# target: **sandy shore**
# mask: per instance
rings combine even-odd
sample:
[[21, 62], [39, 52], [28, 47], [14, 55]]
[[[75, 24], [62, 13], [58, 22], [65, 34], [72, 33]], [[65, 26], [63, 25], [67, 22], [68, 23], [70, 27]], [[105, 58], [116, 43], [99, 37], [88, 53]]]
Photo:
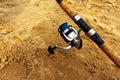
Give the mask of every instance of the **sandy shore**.
[[[62, 23], [67, 22], [75, 27], [76, 31], [79, 28], [74, 23], [60, 7], [57, 3], [56, 0], [25, 0], [0, 0], [0, 80], [120, 80], [120, 69], [99, 49], [97, 45], [93, 42], [82, 32], [81, 34], [83, 41], [83, 45], [82, 49], [79, 50], [75, 48], [70, 49], [72, 50], [65, 51], [57, 49], [54, 55], [50, 55], [47, 50], [48, 46], [51, 45], [55, 45], [57, 44], [62, 45], [66, 45], [66, 44], [61, 38], [57, 31], [58, 28]], [[70, 5], [72, 9], [79, 13], [88, 24], [97, 31], [100, 35], [109, 45], [107, 45], [114, 49], [113, 50], [117, 51], [120, 56], [120, 17], [119, 19], [120, 11], [120, 1], [118, 0], [66, 0], [69, 5]]]

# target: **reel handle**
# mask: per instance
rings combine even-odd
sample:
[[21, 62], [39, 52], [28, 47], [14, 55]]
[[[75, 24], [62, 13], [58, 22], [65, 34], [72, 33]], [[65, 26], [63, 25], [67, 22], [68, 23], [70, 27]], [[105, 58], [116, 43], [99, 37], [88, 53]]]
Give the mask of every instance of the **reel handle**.
[[56, 49], [56, 46], [52, 47], [50, 46], [49, 45], [48, 50], [50, 54], [54, 54], [54, 50]]

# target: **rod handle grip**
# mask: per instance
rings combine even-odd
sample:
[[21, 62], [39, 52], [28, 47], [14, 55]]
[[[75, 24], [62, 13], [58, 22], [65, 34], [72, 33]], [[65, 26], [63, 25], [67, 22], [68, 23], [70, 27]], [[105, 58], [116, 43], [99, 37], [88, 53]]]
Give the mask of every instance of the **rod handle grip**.
[[105, 43], [103, 44], [100, 46], [99, 46], [102, 51], [104, 51], [107, 56], [120, 68], [120, 55], [114, 50], [108, 45], [110, 44]]
[[76, 15], [76, 12], [73, 11], [66, 2], [62, 1], [63, 2], [59, 3], [63, 10], [72, 18]]

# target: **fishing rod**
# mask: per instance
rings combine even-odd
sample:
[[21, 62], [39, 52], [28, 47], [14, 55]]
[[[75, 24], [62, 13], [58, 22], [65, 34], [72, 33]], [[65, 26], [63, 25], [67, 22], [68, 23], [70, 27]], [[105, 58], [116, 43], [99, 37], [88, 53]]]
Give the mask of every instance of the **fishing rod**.
[[99, 34], [86, 23], [79, 14], [73, 11], [64, 0], [56, 0], [64, 11], [69, 15], [69, 16], [79, 27], [80, 28], [85, 32], [85, 35], [86, 33], [88, 37], [98, 45], [98, 47], [111, 59], [120, 69], [120, 58], [117, 52], [110, 47], [109, 46], [99, 35]]

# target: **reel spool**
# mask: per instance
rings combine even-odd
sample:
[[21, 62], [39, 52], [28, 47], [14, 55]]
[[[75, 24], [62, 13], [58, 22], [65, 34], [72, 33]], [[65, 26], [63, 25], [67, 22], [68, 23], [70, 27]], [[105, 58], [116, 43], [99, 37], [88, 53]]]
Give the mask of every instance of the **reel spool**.
[[69, 44], [69, 45], [65, 47], [60, 46], [56, 45], [53, 47], [49, 46], [48, 49], [48, 50], [50, 54], [54, 54], [54, 50], [57, 48], [65, 50], [71, 49], [74, 45], [77, 49], [81, 49], [82, 47], [82, 40], [80, 35], [80, 31], [82, 30], [79, 30], [78, 32], [71, 26], [66, 23], [68, 22], [64, 23], [59, 27], [58, 32], [59, 32], [61, 36], [67, 44], [68, 42]]

